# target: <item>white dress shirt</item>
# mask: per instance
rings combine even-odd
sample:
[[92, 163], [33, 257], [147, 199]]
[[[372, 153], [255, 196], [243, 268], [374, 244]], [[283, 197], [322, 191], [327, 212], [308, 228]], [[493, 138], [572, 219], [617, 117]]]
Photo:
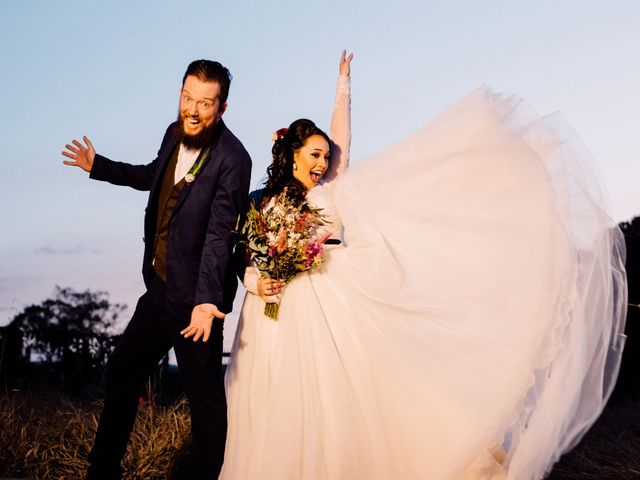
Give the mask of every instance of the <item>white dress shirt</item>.
[[179, 149], [177, 163], [175, 170], [174, 183], [175, 184], [182, 180], [192, 167], [196, 161], [201, 150], [202, 149], [190, 149], [186, 147], [181, 142]]

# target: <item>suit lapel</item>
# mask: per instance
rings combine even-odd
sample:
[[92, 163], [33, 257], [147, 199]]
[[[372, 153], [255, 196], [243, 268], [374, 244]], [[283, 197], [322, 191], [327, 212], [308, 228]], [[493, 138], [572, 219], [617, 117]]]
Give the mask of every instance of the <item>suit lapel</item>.
[[177, 146], [177, 142], [175, 138], [172, 138], [165, 148], [159, 152], [158, 167], [155, 177], [152, 184], [150, 193], [152, 198], [156, 194], [166, 170], [167, 163], [169, 162], [174, 151]]
[[219, 122], [219, 126], [214, 139], [210, 146], [205, 158], [202, 166], [196, 178], [190, 183], [186, 183], [180, 194], [176, 205], [173, 214], [174, 217], [187, 198], [193, 187], [193, 184], [197, 182], [211, 160], [211, 157], [214, 155], [221, 132], [226, 128], [224, 123], [221, 119]]

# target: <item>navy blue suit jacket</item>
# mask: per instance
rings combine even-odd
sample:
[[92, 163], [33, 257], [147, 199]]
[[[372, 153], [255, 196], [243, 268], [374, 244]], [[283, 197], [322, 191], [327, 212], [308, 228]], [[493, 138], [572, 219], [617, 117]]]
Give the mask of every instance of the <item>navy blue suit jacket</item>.
[[[242, 144], [220, 120], [208, 155], [202, 168], [192, 183], [187, 183], [180, 195], [169, 224], [167, 254], [167, 306], [172, 314], [184, 316], [196, 305], [210, 302], [226, 313], [231, 311], [237, 285], [232, 257], [236, 237], [235, 232], [239, 216], [246, 208], [251, 172], [251, 159]], [[150, 192], [145, 214], [144, 230], [145, 248], [142, 272], [147, 285], [154, 274], [151, 265], [156, 234], [157, 200], [164, 172], [174, 150], [178, 145], [174, 130], [175, 122], [167, 129], [156, 159], [147, 165], [135, 165], [113, 161], [96, 154], [90, 176], [91, 178]]]

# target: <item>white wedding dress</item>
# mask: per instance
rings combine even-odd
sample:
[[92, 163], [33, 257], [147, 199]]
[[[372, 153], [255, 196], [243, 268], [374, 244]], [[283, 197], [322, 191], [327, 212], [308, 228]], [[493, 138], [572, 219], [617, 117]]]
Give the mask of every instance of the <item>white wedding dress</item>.
[[263, 316], [264, 300], [249, 292], [245, 299], [226, 377], [229, 425], [222, 479], [514, 479], [541, 479], [561, 454], [577, 442], [599, 415], [615, 381], [622, 349], [626, 296], [624, 245], [619, 230], [604, 209], [604, 199], [588, 167], [588, 156], [558, 115], [539, 117], [517, 97], [504, 97], [482, 87], [463, 98], [414, 135], [379, 154], [358, 163], [335, 180], [310, 190], [307, 199], [331, 217], [333, 235], [344, 240], [342, 245], [327, 247], [325, 263], [318, 270], [298, 275], [284, 290], [277, 322]]

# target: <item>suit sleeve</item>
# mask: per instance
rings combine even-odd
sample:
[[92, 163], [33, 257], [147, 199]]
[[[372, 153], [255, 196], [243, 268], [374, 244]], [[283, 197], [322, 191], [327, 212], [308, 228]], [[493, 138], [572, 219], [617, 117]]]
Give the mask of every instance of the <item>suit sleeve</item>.
[[246, 208], [251, 172], [251, 161], [247, 152], [243, 150], [237, 150], [225, 157], [221, 166], [220, 175], [218, 186], [211, 205], [211, 210], [202, 255], [195, 295], [195, 304], [210, 303], [220, 308], [224, 305], [224, 282], [231, 262], [235, 236], [234, 232], [240, 216]]
[[169, 148], [168, 144], [171, 139], [171, 134], [172, 126], [170, 126], [165, 133], [162, 144], [158, 153], [158, 157], [150, 163], [145, 165], [135, 165], [127, 163], [113, 161], [101, 155], [96, 154], [89, 178], [101, 181], [105, 181], [115, 185], [126, 186], [142, 191], [150, 191], [159, 162], [159, 156], [164, 148]]
[[158, 158], [146, 165], [134, 165], [126, 163], [113, 161], [101, 155], [96, 154], [90, 176], [91, 179], [105, 181], [115, 185], [126, 186], [142, 191], [149, 191], [158, 165]]

